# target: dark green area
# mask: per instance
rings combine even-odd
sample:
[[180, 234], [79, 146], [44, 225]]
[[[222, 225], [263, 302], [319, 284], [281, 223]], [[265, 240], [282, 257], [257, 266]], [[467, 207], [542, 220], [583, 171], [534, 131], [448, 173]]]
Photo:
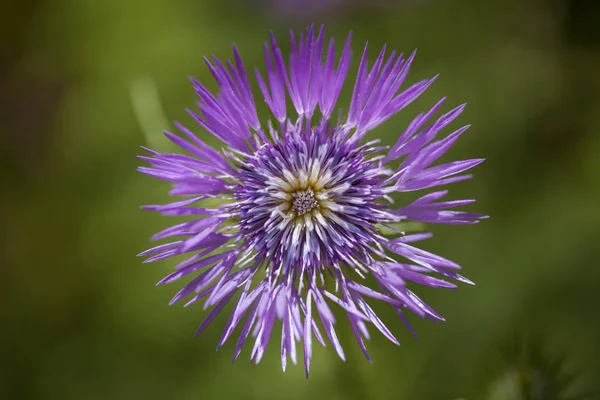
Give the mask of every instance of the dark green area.
[[[600, 7], [592, 0], [446, 0], [387, 2], [393, 5], [337, 7], [318, 14], [276, 12], [241, 0], [148, 0], [144, 1], [10, 0], [0, 7], [0, 288], [0, 399], [259, 399], [554, 400], [594, 392], [600, 372], [600, 265]], [[391, 144], [413, 116], [443, 96], [448, 96], [447, 108], [467, 101], [469, 107], [459, 122], [474, 124], [446, 159], [486, 157], [488, 161], [474, 171], [476, 178], [450, 187], [452, 198], [478, 198], [470, 210], [490, 214], [491, 218], [476, 226], [431, 226], [436, 236], [423, 246], [459, 263], [477, 286], [450, 291], [415, 288], [448, 321], [441, 324], [410, 318], [420, 338], [415, 341], [390, 309], [374, 306], [402, 344], [398, 349], [375, 332], [368, 345], [374, 364], [365, 361], [343, 317], [337, 328], [349, 360], [341, 362], [331, 348], [316, 347], [309, 381], [300, 365], [281, 372], [276, 332], [260, 366], [248, 365], [248, 350], [232, 365], [233, 341], [215, 354], [214, 350], [226, 318], [221, 316], [198, 339], [191, 338], [206, 312], [198, 304], [187, 309], [166, 305], [180, 285], [154, 286], [173, 267], [173, 261], [144, 265], [134, 256], [149, 246], [149, 236], [173, 222], [138, 207], [167, 201], [167, 186], [135, 172], [142, 144], [165, 150], [170, 146], [159, 133], [177, 119], [204, 135], [183, 110], [196, 100], [187, 75], [211, 83], [202, 55], [230, 56], [232, 42], [237, 44], [248, 67], [262, 66], [262, 43], [272, 28], [284, 43], [288, 28], [303, 28], [310, 20], [326, 23], [327, 32], [341, 42], [350, 28], [354, 30], [354, 71], [365, 40], [373, 46], [372, 60], [382, 43], [405, 52], [420, 49], [410, 77], [412, 82], [440, 73], [440, 78], [425, 96], [371, 134]], [[353, 76], [343, 92], [350, 93]]]

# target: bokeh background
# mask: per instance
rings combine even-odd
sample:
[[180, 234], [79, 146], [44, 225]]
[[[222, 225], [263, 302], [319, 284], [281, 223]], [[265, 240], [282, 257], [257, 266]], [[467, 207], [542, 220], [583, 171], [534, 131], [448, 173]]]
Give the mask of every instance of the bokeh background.
[[[98, 0], [5, 0], [0, 10], [0, 399], [261, 399], [435, 399], [500, 400], [597, 398], [600, 369], [600, 183], [600, 3], [596, 0], [354, 0], [350, 1], [252, 0]], [[458, 291], [417, 289], [448, 321], [441, 324], [411, 318], [420, 340], [411, 337], [391, 309], [377, 308], [403, 345], [398, 348], [376, 333], [368, 344], [374, 363], [364, 360], [348, 325], [340, 322], [338, 332], [349, 358], [342, 363], [331, 348], [316, 346], [310, 379], [306, 380], [301, 365], [281, 372], [277, 339], [273, 341], [260, 365], [250, 365], [246, 352], [232, 365], [233, 345], [214, 351], [227, 315], [220, 316], [198, 339], [191, 338], [205, 313], [199, 304], [193, 307], [166, 306], [179, 284], [154, 287], [174, 263], [143, 264], [135, 255], [149, 246], [148, 236], [173, 222], [138, 207], [166, 201], [166, 185], [135, 172], [142, 144], [162, 150], [170, 148], [160, 131], [173, 129], [172, 120], [194, 125], [183, 109], [194, 105], [195, 97], [187, 76], [211, 83], [202, 55], [230, 58], [232, 42], [237, 44], [248, 67], [263, 65], [261, 45], [272, 28], [283, 43], [289, 28], [301, 29], [312, 21], [326, 24], [327, 32], [341, 42], [350, 29], [354, 30], [354, 70], [366, 39], [376, 48], [385, 44], [405, 52], [420, 49], [410, 77], [414, 81], [440, 73], [440, 77], [425, 96], [378, 129], [378, 134], [390, 145], [414, 115], [446, 94], [449, 106], [469, 103], [459, 122], [474, 124], [448, 157], [486, 157], [488, 161], [475, 170], [475, 178], [450, 188], [453, 198], [475, 197], [479, 201], [469, 209], [493, 217], [476, 226], [432, 226], [435, 236], [425, 247], [460, 263], [477, 287], [461, 285]]]

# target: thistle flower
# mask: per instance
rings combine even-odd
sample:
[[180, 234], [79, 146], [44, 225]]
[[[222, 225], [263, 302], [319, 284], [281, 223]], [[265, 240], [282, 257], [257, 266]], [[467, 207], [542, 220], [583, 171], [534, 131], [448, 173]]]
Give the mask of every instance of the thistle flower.
[[[196, 276], [173, 297], [171, 304], [192, 295], [186, 306], [205, 298], [204, 308], [213, 307], [196, 333], [200, 333], [235, 296], [233, 308], [217, 346], [221, 347], [241, 324], [233, 359], [237, 359], [250, 333], [254, 339], [250, 360], [260, 362], [278, 318], [281, 322], [281, 358], [284, 371], [288, 356], [296, 364], [298, 341], [303, 348], [305, 369], [308, 376], [314, 338], [325, 346], [325, 336], [343, 360], [345, 356], [334, 328], [336, 321], [330, 305], [343, 308], [360, 347], [369, 360], [363, 339], [369, 339], [367, 324], [373, 324], [390, 342], [399, 343], [366, 301], [370, 298], [388, 303], [412, 332], [404, 313], [407, 309], [425, 319], [444, 320], [408, 288], [409, 281], [443, 289], [457, 287], [435, 275], [472, 283], [458, 274], [459, 265], [410, 244], [432, 236], [426, 233], [406, 235], [398, 230], [395, 238], [381, 235], [379, 225], [395, 229], [393, 224], [406, 220], [448, 224], [472, 224], [486, 216], [448, 209], [469, 204], [475, 200], [439, 201], [447, 191], [433, 191], [408, 204], [393, 206], [392, 194], [432, 188], [468, 179], [470, 175], [460, 174], [484, 161], [475, 159], [430, 166], [467, 130], [466, 126], [435, 142], [438, 133], [461, 114], [464, 104], [432, 121], [432, 116], [442, 107], [443, 99], [426, 112], [419, 114], [391, 147], [378, 144], [380, 140], [363, 141], [367, 133], [407, 106], [427, 89], [436, 78], [420, 81], [400, 91], [415, 54], [406, 58], [393, 52], [386, 58], [385, 46], [372, 67], [368, 67], [366, 46], [361, 59], [347, 116], [332, 124], [331, 117], [351, 63], [350, 34], [336, 67], [334, 40], [325, 48], [323, 27], [316, 35], [313, 26], [297, 39], [291, 32], [291, 53], [287, 67], [273, 35], [264, 48], [267, 67], [266, 80], [258, 70], [254, 71], [262, 96], [275, 120], [265, 125], [259, 121], [247, 71], [235, 46], [233, 62], [222, 63], [216, 58], [204, 60], [221, 89], [216, 96], [192, 78], [201, 114], [187, 110], [201, 127], [224, 143], [221, 151], [212, 148], [178, 122], [177, 127], [188, 140], [165, 131], [165, 136], [190, 154], [163, 154], [147, 149], [152, 157], [140, 157], [153, 166], [138, 171], [174, 184], [170, 195], [188, 197], [170, 204], [144, 207], [167, 216], [192, 216], [193, 220], [176, 225], [156, 234], [152, 239], [181, 238], [140, 253], [154, 261], [185, 254], [190, 256], [158, 284], [170, 283], [192, 274]], [[214, 208], [200, 207], [204, 199], [218, 198], [222, 203]], [[364, 278], [372, 275], [379, 289], [365, 286]], [[286, 103], [289, 96], [296, 115], [289, 117]], [[319, 319], [325, 334], [318, 328]], [[396, 161], [397, 167], [386, 166]]]

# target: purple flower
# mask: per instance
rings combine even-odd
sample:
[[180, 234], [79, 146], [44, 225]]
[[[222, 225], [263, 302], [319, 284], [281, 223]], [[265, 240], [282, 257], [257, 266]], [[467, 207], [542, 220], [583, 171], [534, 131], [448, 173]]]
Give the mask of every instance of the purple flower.
[[[234, 63], [205, 60], [221, 91], [214, 95], [195, 79], [191, 80], [200, 99], [198, 113], [187, 110], [201, 127], [224, 143], [221, 151], [211, 148], [181, 124], [176, 124], [187, 140], [165, 131], [167, 137], [190, 154], [163, 154], [147, 149], [152, 157], [140, 157], [153, 166], [138, 171], [174, 183], [170, 195], [187, 197], [169, 204], [144, 207], [167, 216], [192, 216], [193, 220], [176, 225], [156, 234], [153, 239], [180, 238], [141, 253], [152, 261], [185, 254], [190, 257], [176, 266], [176, 270], [158, 283], [169, 283], [190, 275], [194, 276], [170, 302], [188, 298], [188, 305], [205, 298], [204, 308], [213, 307], [196, 333], [200, 333], [233, 298], [234, 305], [218, 345], [223, 346], [237, 326], [241, 326], [233, 359], [237, 359], [249, 335], [254, 336], [250, 359], [258, 364], [266, 349], [277, 319], [281, 321], [281, 360], [285, 370], [288, 355], [296, 364], [298, 341], [303, 348], [305, 369], [308, 375], [311, 358], [313, 337], [324, 346], [327, 338], [341, 358], [345, 357], [334, 328], [336, 321], [331, 306], [343, 308], [363, 354], [369, 358], [363, 339], [370, 338], [366, 325], [370, 323], [394, 344], [399, 342], [367, 303], [368, 298], [384, 301], [393, 307], [405, 325], [412, 331], [403, 311], [409, 310], [423, 318], [444, 320], [408, 288], [410, 282], [441, 288], [456, 288], [441, 277], [472, 283], [455, 272], [461, 267], [451, 261], [412, 246], [413, 242], [429, 238], [430, 234], [405, 234], [394, 228], [394, 224], [406, 220], [450, 224], [473, 224], [485, 216], [451, 209], [475, 202], [471, 200], [439, 201], [448, 191], [433, 191], [408, 204], [393, 205], [392, 194], [433, 188], [470, 178], [463, 172], [484, 161], [480, 158], [431, 166], [467, 130], [466, 126], [437, 141], [437, 134], [463, 112], [462, 105], [432, 120], [432, 116], [442, 107], [443, 99], [426, 112], [418, 115], [391, 147], [378, 144], [379, 140], [363, 140], [367, 133], [407, 106], [427, 89], [435, 79], [423, 80], [400, 91], [414, 57], [381, 51], [372, 68], [367, 67], [367, 46], [363, 51], [348, 114], [334, 123], [331, 118], [351, 61], [350, 34], [336, 67], [333, 39], [325, 48], [323, 28], [316, 37], [313, 26], [297, 38], [291, 33], [291, 54], [287, 66], [273, 36], [264, 46], [267, 68], [266, 80], [258, 70], [254, 72], [263, 97], [275, 120], [265, 125], [259, 120], [248, 76], [238, 51], [234, 48]], [[205, 199], [218, 199], [221, 203], [213, 208], [201, 207]], [[384, 237], [380, 230], [381, 225], [393, 229], [396, 237]], [[366, 287], [364, 278], [372, 274], [377, 288]], [[289, 96], [296, 115], [290, 119], [286, 103]], [[321, 320], [324, 336], [316, 323]]]

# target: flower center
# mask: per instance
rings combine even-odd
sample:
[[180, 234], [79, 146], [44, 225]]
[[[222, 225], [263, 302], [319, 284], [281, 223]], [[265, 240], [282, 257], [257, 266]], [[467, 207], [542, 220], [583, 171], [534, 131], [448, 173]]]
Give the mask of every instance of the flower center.
[[315, 198], [312, 188], [305, 189], [307, 190], [296, 191], [293, 195], [292, 209], [294, 210], [299, 217], [310, 211], [314, 209], [319, 207], [319, 204]]

